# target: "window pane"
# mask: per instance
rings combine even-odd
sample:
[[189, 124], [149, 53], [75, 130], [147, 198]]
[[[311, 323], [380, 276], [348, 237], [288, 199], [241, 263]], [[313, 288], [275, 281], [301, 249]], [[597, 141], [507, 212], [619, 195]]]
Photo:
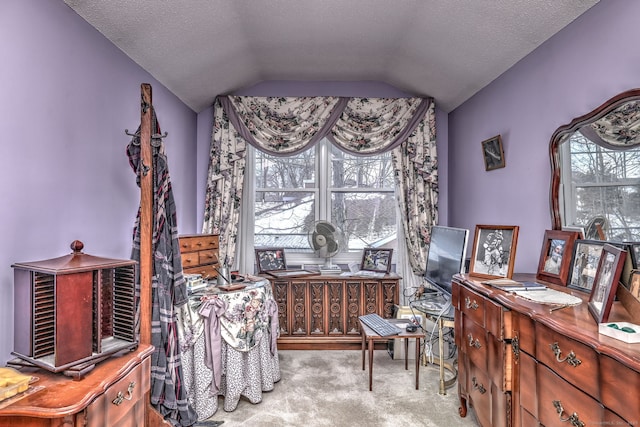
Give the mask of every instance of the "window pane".
[[302, 249], [310, 251], [307, 235], [315, 221], [314, 214], [314, 192], [302, 191], [296, 191], [266, 192], [256, 191], [254, 238], [255, 246], [274, 247], [283, 247], [287, 249]]
[[351, 155], [342, 151], [336, 147], [332, 146], [331, 153], [332, 169], [331, 186], [335, 188], [372, 188], [370, 189], [394, 188], [394, 177], [390, 152], [375, 156], [362, 157]]
[[612, 186], [602, 187], [598, 186], [586, 187], [577, 187], [576, 192], [576, 212], [578, 224], [587, 224], [592, 218], [604, 214], [607, 219], [607, 239], [618, 241], [640, 241], [640, 194], [636, 185], [629, 186]]
[[396, 205], [394, 193], [363, 193], [333, 192], [332, 197], [331, 222], [341, 229], [349, 246], [343, 246], [342, 251], [359, 251], [365, 247], [395, 247], [397, 231], [396, 226]]
[[315, 187], [315, 150], [312, 148], [294, 156], [284, 157], [278, 157], [269, 155], [258, 150], [256, 152], [255, 187], [258, 189], [284, 189], [311, 188]]

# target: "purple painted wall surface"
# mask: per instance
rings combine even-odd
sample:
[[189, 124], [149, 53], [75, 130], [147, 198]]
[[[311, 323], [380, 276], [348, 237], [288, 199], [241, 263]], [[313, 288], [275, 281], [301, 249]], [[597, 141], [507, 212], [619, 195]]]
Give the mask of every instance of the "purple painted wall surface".
[[[637, 45], [639, 34], [637, 19], [640, 15], [640, 2], [624, 0], [606, 0], [596, 5], [450, 114], [449, 119], [450, 193], [449, 204], [451, 225], [475, 229], [476, 224], [520, 225], [515, 272], [536, 272], [545, 229], [551, 228], [549, 202], [550, 166], [548, 147], [553, 132], [560, 126], [592, 110], [617, 93], [640, 86], [640, 57]], [[502, 134], [506, 163], [506, 168], [485, 172], [480, 142], [497, 134]]]
[[132, 229], [139, 203], [139, 190], [126, 156], [126, 147], [130, 139], [123, 130], [135, 131], [140, 121], [140, 83], [151, 83], [153, 90], [153, 99], [162, 129], [169, 133], [166, 144], [178, 213], [179, 226], [187, 232], [195, 232], [195, 174], [192, 170], [196, 145], [196, 114], [94, 29], [61, 1], [22, 0], [0, 2], [0, 51], [3, 57], [0, 72], [0, 141], [1, 146], [0, 225], [3, 244], [0, 253], [0, 363], [10, 360], [13, 347], [13, 263], [57, 257], [71, 253], [70, 244], [75, 238], [84, 242], [85, 252], [95, 255], [126, 259], [130, 258]]

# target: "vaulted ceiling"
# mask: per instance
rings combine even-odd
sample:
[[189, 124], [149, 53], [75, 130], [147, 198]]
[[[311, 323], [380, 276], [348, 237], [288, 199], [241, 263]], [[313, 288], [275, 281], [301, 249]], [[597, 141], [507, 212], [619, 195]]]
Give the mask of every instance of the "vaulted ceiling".
[[413, 95], [434, 96], [439, 107], [448, 112], [454, 109], [600, 0], [169, 0], [63, 0], [77, 13], [196, 112], [209, 107], [217, 95], [230, 93], [264, 81], [383, 81]]

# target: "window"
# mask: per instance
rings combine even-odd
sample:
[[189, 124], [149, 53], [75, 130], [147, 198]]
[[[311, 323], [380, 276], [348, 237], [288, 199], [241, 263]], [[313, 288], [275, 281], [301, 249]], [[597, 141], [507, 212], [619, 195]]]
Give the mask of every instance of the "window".
[[294, 156], [280, 157], [253, 150], [255, 162], [253, 182], [255, 191], [254, 230], [254, 245], [266, 247], [285, 247], [288, 264], [319, 263], [318, 256], [310, 247], [308, 236], [318, 221], [329, 221], [341, 231], [339, 238], [340, 250], [332, 259], [336, 262], [360, 261], [363, 247], [376, 247], [395, 248], [397, 228], [394, 176], [390, 152], [375, 156], [364, 157], [350, 155], [324, 140], [314, 147]]
[[576, 131], [562, 147], [563, 171], [564, 175], [562, 181], [571, 185], [564, 185], [564, 203], [566, 224], [571, 225], [587, 226], [591, 220], [599, 216], [606, 218], [605, 227], [607, 240], [626, 241], [640, 241], [640, 148], [622, 151], [603, 148]]

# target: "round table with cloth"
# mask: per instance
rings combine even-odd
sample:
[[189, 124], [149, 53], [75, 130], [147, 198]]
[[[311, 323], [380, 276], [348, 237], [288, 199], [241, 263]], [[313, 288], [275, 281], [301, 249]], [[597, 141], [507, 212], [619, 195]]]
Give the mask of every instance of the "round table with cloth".
[[280, 372], [276, 341], [278, 336], [278, 314], [270, 283], [266, 280], [252, 283], [242, 290], [230, 292], [211, 291], [191, 297], [190, 302], [182, 307], [179, 313], [179, 331], [184, 380], [188, 396], [198, 415], [198, 420], [207, 420], [218, 410], [218, 396], [224, 397], [224, 411], [234, 411], [242, 395], [254, 404], [262, 401], [262, 392], [273, 390], [274, 384], [280, 380]]

